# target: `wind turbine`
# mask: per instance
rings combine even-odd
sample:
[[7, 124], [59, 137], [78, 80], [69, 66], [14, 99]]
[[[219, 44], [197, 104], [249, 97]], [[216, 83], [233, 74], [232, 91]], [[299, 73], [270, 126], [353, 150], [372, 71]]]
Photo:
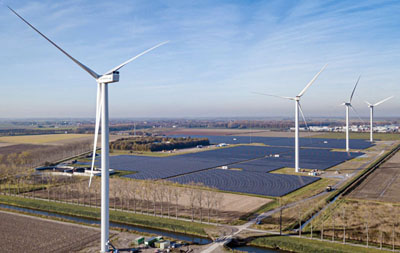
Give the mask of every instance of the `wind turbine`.
[[101, 128], [102, 132], [101, 137], [101, 252], [108, 252], [109, 228], [109, 125], [108, 102], [108, 84], [120, 81], [119, 80], [119, 71], [122, 67], [141, 56], [164, 44], [168, 43], [167, 41], [156, 45], [133, 57], [108, 71], [101, 76], [74, 58], [43, 34], [37, 29], [23, 18], [15, 11], [11, 7], [7, 6], [11, 11], [34, 30], [79, 66], [93, 77], [97, 83], [97, 92], [96, 117], [94, 143], [93, 157], [89, 187], [92, 178], [97, 142], [99, 132], [100, 122], [101, 120]]
[[301, 107], [300, 100], [300, 98], [303, 96], [306, 91], [314, 82], [325, 68], [326, 68], [327, 64], [323, 66], [323, 67], [313, 78], [305, 87], [296, 97], [290, 97], [280, 96], [262, 93], [255, 93], [257, 94], [275, 97], [291, 100], [295, 101], [295, 172], [299, 172], [300, 171], [299, 166], [299, 110], [305, 122], [305, 118]]
[[370, 142], [373, 142], [373, 121], [374, 107], [383, 103], [389, 100], [395, 96], [391, 96], [378, 102], [374, 104], [368, 103], [370, 102], [365, 101], [370, 109]]
[[358, 115], [357, 111], [354, 108], [351, 103], [352, 101], [352, 99], [358, 84], [361, 76], [359, 76], [351, 94], [349, 102], [345, 102], [340, 105], [342, 105], [346, 106], [346, 151], [348, 152], [350, 151], [349, 142], [349, 108], [353, 108], [352, 109], [360, 119], [361, 119]]

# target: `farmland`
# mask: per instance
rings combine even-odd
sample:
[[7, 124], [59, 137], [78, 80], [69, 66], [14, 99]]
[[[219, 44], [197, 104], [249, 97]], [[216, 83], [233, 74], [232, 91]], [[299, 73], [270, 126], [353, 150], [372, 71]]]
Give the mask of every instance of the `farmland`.
[[370, 200], [376, 201], [389, 202], [400, 202], [400, 153], [397, 153], [385, 163], [378, 168], [352, 192], [348, 197], [352, 198]]
[[87, 139], [87, 137], [93, 138], [92, 137], [92, 135], [80, 134], [51, 134], [47, 135], [34, 135], [12, 136], [8, 136], [0, 137], [0, 142], [12, 143], [27, 144], [46, 144], [51, 143], [53, 144], [62, 143], [69, 140], [78, 139]]
[[77, 251], [85, 248], [88, 243], [98, 240], [99, 236], [97, 229], [71, 224], [54, 221], [23, 215], [0, 211], [0, 221], [1, 219], [0, 233], [2, 252], [66, 252]]

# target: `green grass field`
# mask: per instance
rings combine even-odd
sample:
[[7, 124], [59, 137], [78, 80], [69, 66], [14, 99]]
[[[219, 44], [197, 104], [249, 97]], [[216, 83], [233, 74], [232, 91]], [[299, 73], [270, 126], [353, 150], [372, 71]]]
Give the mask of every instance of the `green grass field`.
[[[164, 218], [140, 214], [136, 214], [129, 212], [110, 210], [110, 221], [133, 225], [177, 232], [207, 237], [205, 230], [215, 228], [212, 225], [202, 224], [185, 221]], [[0, 203], [5, 204], [33, 209], [80, 217], [96, 219], [100, 219], [100, 209], [92, 207], [76, 205], [72, 204], [55, 202], [36, 199], [32, 199], [13, 196], [0, 195]]]
[[85, 134], [49, 134], [47, 135], [30, 135], [12, 136], [8, 136], [0, 137], [0, 142], [12, 143], [27, 144], [41, 144], [57, 142], [67, 140], [80, 138], [89, 137], [93, 135]]

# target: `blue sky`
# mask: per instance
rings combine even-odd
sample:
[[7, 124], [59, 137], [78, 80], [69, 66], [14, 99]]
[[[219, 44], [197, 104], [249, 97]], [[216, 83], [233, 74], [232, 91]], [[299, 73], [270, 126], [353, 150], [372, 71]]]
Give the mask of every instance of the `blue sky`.
[[110, 84], [110, 117], [254, 117], [293, 116], [294, 107], [293, 102], [252, 94], [253, 91], [288, 96], [296, 96], [325, 63], [330, 64], [303, 97], [302, 104], [306, 116], [323, 116], [330, 117], [344, 115], [344, 107], [337, 106], [348, 98], [357, 78], [361, 73], [361, 79], [353, 103], [361, 115], [367, 116], [368, 110], [363, 100], [374, 102], [392, 95], [397, 97], [376, 109], [376, 116], [396, 116], [400, 105], [400, 36], [399, 1], [159, 1], [13, 1], [1, 0], [0, 5], [0, 64], [1, 68], [0, 117], [94, 117], [95, 109], [96, 81], [27, 26], [5, 7], [9, 5], [73, 56], [100, 74], [159, 42], [170, 40], [169, 44], [163, 46], [140, 58], [121, 69], [120, 83]]

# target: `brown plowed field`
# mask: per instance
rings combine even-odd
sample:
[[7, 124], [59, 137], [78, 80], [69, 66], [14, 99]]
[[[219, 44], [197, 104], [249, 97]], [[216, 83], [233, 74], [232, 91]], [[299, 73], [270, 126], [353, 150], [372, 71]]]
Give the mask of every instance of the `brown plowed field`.
[[391, 158], [386, 162], [378, 168], [361, 183], [349, 196], [353, 198], [373, 200], [383, 201], [390, 202], [400, 202], [400, 153], [398, 152]]
[[11, 154], [14, 153], [19, 153], [25, 151], [32, 150], [45, 147], [48, 147], [48, 145], [43, 145], [25, 144], [14, 144], [16, 145], [11, 145], [0, 147], [0, 154], [5, 155]]
[[55, 221], [34, 217], [0, 211], [0, 238], [1, 252], [14, 252], [12, 253], [23, 252], [75, 252], [84, 248], [90, 243], [99, 239], [101, 233], [97, 229], [78, 225]]

